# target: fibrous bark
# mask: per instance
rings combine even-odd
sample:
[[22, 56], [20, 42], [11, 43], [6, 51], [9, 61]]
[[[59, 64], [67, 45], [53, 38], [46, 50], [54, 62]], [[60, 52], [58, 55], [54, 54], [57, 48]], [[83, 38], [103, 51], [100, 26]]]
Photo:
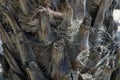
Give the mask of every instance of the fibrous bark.
[[91, 79], [98, 80], [114, 80], [119, 78], [119, 46], [119, 42], [116, 41], [115, 38], [117, 27], [116, 23], [114, 22], [112, 13], [118, 0], [59, 0], [17, 0], [19, 1], [13, 0], [0, 0], [0, 12], [1, 10], [0, 17], [0, 30], [2, 37], [3, 54], [1, 54], [2, 58], [1, 62], [3, 70], [3, 80], [8, 80], [6, 79], [13, 80], [93, 80]]

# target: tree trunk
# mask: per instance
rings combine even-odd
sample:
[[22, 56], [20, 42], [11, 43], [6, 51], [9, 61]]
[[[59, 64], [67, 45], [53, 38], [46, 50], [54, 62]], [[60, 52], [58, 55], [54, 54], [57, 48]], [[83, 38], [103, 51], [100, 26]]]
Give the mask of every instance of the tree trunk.
[[116, 33], [117, 29], [117, 26], [113, 19], [113, 15], [112, 13], [116, 5], [117, 0], [75, 0], [77, 1], [71, 0], [17, 0], [19, 1], [13, 0], [0, 0], [0, 12], [1, 10], [0, 17], [0, 31], [2, 36], [2, 40], [3, 54], [1, 54], [2, 58], [1, 62], [3, 70], [3, 80], [93, 80], [91, 79], [98, 80], [113, 80], [118, 79], [120, 74], [119, 67], [119, 45], [115, 38]]

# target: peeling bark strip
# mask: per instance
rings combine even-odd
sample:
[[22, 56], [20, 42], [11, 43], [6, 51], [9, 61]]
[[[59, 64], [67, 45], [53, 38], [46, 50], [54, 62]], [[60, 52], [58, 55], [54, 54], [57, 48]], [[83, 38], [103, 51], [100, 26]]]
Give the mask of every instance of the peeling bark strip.
[[16, 21], [10, 12], [4, 12], [4, 14], [7, 18], [13, 30], [14, 34], [16, 38], [15, 41], [16, 39], [16, 44], [15, 42], [17, 49], [18, 47], [18, 51], [20, 51], [20, 53], [21, 59], [23, 64], [25, 64], [25, 56], [26, 52], [24, 51], [27, 49], [24, 49], [25, 47], [23, 43], [22, 42], [24, 41], [23, 36], [25, 34], [21, 34], [23, 33], [18, 31], [20, 31], [20, 29]]
[[16, 33], [20, 31], [20, 29], [14, 17], [9, 8], [3, 8], [3, 12], [2, 10], [3, 13], [6, 17], [10, 24], [12, 28], [14, 33]]
[[4, 55], [7, 61], [10, 66], [11, 69], [17, 73], [23, 75], [23, 71], [22, 73], [19, 67], [17, 62], [15, 62], [15, 60], [12, 56], [10, 52], [9, 54], [9, 50], [5, 49], [3, 50], [7, 51], [5, 53], [7, 54]]
[[3, 28], [2, 24], [0, 22], [0, 31], [3, 38], [2, 39], [4, 43], [8, 43], [6, 44], [9, 50], [14, 51], [14, 47], [13, 42], [12, 42], [10, 37], [9, 36]]
[[89, 40], [89, 31], [91, 23], [91, 17], [87, 16], [85, 16], [85, 17], [82, 24], [81, 25], [79, 31], [79, 44], [78, 42], [80, 51], [89, 50], [89, 42], [88, 44]]
[[93, 27], [96, 27], [96, 30], [100, 28], [98, 27], [101, 27], [103, 23], [105, 15], [105, 13], [111, 5], [113, 1], [114, 0], [101, 0], [100, 4], [98, 5], [100, 6], [99, 9], [96, 19], [94, 23]]
[[19, 0], [20, 6], [22, 10], [22, 12], [26, 15], [29, 13], [32, 6], [30, 2], [30, 0]]
[[[23, 73], [21, 71], [14, 59], [13, 57], [12, 59], [12, 54], [10, 52], [14, 52], [14, 47], [16, 46], [14, 46], [6, 32], [4, 30], [2, 25], [0, 23], [1, 31], [4, 31], [0, 33], [2, 33], [2, 37], [3, 36], [6, 38], [2, 40], [6, 42], [4, 43], [7, 43], [7, 47], [8, 49], [3, 50], [8, 52], [4, 52], [7, 54], [4, 54], [10, 66], [13, 70], [14, 71], [21, 74]], [[8, 50], [9, 48], [9, 51]]]
[[63, 39], [61, 40], [60, 40], [54, 43], [52, 49], [51, 55], [52, 59], [52, 64], [55, 64], [53, 65], [52, 65], [52, 69], [51, 74], [50, 74], [53, 79], [54, 80], [59, 80], [57, 79], [62, 80], [68, 80], [70, 76], [70, 64], [68, 58], [67, 52], [65, 50], [65, 43]]
[[53, 31], [50, 25], [50, 22], [48, 17], [46, 16], [48, 15], [43, 15], [45, 14], [41, 15], [40, 16], [40, 25], [39, 38], [40, 41], [46, 44], [49, 44], [53, 42], [54, 38]]
[[[2, 36], [4, 53], [2, 56], [3, 80], [61, 80], [93, 80], [91, 79], [100, 80], [108, 80], [119, 79], [119, 62], [120, 44], [116, 42], [113, 36], [108, 40], [109, 35], [115, 34], [115, 27], [111, 28], [115, 24], [112, 18], [112, 12], [115, 7], [116, 0], [17, 0], [0, 0], [0, 32]], [[100, 43], [96, 42], [100, 40]], [[111, 24], [112, 21], [112, 26]], [[106, 28], [107, 25], [107, 30]]]

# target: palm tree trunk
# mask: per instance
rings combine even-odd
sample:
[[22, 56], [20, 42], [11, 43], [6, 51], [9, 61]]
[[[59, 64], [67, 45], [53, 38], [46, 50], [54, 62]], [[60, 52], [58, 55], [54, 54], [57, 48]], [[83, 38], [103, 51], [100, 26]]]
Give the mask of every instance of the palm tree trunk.
[[114, 40], [117, 29], [116, 23], [114, 22], [112, 13], [118, 0], [75, 0], [77, 1], [71, 0], [17, 0], [19, 1], [13, 0], [1, 0], [0, 3], [1, 4], [0, 9], [1, 13], [0, 14], [0, 30], [2, 37], [2, 41], [3, 53], [1, 62], [3, 70], [3, 80], [85, 80], [89, 80], [93, 79], [98, 80], [112, 80], [119, 77], [119, 72], [115, 71], [120, 68], [118, 67], [119, 59], [119, 44]]

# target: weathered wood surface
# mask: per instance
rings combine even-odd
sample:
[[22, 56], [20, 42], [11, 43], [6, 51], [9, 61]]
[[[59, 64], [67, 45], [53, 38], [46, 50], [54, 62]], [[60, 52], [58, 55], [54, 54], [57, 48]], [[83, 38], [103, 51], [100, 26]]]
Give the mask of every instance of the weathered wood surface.
[[116, 80], [120, 77], [119, 66], [119, 56], [120, 50], [119, 52], [120, 47], [119, 43], [114, 39], [114, 35], [116, 34], [117, 28], [116, 24], [113, 20], [113, 15], [112, 13], [118, 0], [75, 0], [77, 1], [71, 0], [17, 0], [19, 1], [13, 0], [1, 0], [0, 3], [0, 32], [2, 36], [2, 40], [3, 52], [1, 61], [3, 69], [3, 80], [93, 80]]

